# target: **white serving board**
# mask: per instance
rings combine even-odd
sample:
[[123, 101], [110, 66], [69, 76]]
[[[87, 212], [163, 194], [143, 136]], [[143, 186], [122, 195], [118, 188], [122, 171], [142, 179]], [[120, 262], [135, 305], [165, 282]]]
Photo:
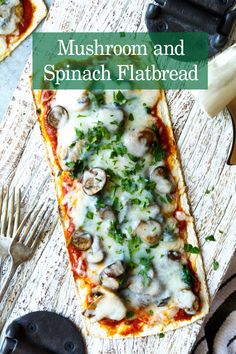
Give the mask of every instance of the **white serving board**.
[[[227, 269], [236, 244], [236, 167], [228, 167], [225, 162], [229, 153], [233, 134], [231, 120], [226, 110], [213, 119], [208, 119], [187, 91], [168, 91], [167, 98], [171, 112], [175, 134], [180, 153], [189, 196], [203, 253], [204, 261], [211, 298], [214, 296]], [[0, 307], [0, 327], [3, 335], [7, 325], [14, 319], [28, 312], [38, 310], [52, 310], [69, 317], [82, 329], [80, 311], [74, 289], [66, 252], [64, 248], [62, 230], [57, 222], [55, 227], [51, 226], [45, 235], [33, 259], [22, 266], [18, 271]], [[8, 109], [0, 132], [0, 183], [10, 183], [22, 187], [25, 207], [30, 207], [36, 198], [46, 199], [51, 198], [50, 203], [55, 205], [55, 198], [38, 126], [34, 112], [33, 103], [29, 85], [29, 76], [31, 72], [30, 61], [26, 66]], [[75, 0], [67, 1], [55, 0], [44, 26], [44, 31], [145, 31], [144, 14], [148, 0]], [[186, 354], [190, 352], [201, 326], [202, 320], [185, 328], [166, 334], [162, 340], [157, 336], [138, 339], [108, 340], [87, 337], [86, 341], [89, 354], [103, 353], [108, 354]], [[205, 242], [205, 236], [214, 234], [217, 242]], [[221, 264], [216, 272], [212, 267], [213, 258]], [[214, 188], [211, 193], [205, 194], [205, 190]], [[56, 221], [57, 215], [55, 210], [52, 222]]]

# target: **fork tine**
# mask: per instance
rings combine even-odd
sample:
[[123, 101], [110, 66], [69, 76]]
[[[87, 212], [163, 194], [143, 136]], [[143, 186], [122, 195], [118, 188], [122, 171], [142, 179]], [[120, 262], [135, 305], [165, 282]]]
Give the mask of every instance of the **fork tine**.
[[9, 196], [9, 189], [7, 185], [6, 187], [6, 192], [4, 200], [5, 200], [5, 209], [3, 208], [4, 210], [3, 211], [1, 223], [1, 233], [4, 234], [5, 234], [6, 225], [7, 221], [8, 210]]
[[31, 231], [29, 236], [26, 242], [26, 245], [29, 247], [31, 247], [32, 243], [33, 243], [34, 237], [41, 224], [43, 223], [43, 219], [47, 211], [47, 206], [42, 212], [42, 213], [38, 219], [39, 220], [35, 220], [35, 224]]
[[[14, 241], [13, 241], [14, 243], [17, 242], [18, 239], [27, 221], [34, 210], [35, 208], [35, 204], [30, 211], [26, 214], [21, 223], [14, 236]], [[33, 222], [32, 223], [33, 225]]]
[[[35, 238], [31, 238], [30, 244], [29, 245], [32, 249], [33, 250], [35, 249], [37, 245], [41, 238], [42, 233], [45, 228], [45, 227], [47, 224], [52, 214], [53, 208], [50, 210], [49, 211], [47, 216], [41, 224], [39, 222], [39, 230], [38, 234]], [[45, 216], [45, 213], [44, 214]]]
[[14, 212], [15, 196], [15, 187], [14, 187], [12, 192], [11, 201], [9, 208], [10, 209], [9, 211], [9, 215], [8, 222], [7, 231], [6, 235], [9, 237], [12, 237], [13, 222], [14, 218]]
[[[23, 234], [19, 239], [19, 242], [23, 243], [26, 239], [29, 233], [39, 214], [42, 209], [42, 208], [44, 205], [45, 204], [41, 204], [41, 206], [36, 211], [34, 215], [34, 217], [32, 221], [30, 223], [26, 228]], [[46, 207], [45, 210], [46, 212]]]
[[14, 222], [13, 235], [15, 234], [19, 225], [20, 217], [20, 210], [21, 194], [21, 189], [19, 189], [17, 193], [16, 203], [17, 203], [16, 207], [15, 218]]

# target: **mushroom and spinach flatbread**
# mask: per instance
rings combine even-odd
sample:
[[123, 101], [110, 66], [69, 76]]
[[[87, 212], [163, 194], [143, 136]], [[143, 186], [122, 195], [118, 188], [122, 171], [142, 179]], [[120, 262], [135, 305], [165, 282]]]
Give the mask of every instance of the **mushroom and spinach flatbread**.
[[42, 0], [0, 0], [0, 61], [9, 56], [14, 49], [32, 32], [46, 15], [47, 11], [45, 4]]
[[112, 91], [61, 90], [55, 91], [34, 91], [34, 96], [41, 130], [46, 146], [55, 186], [66, 244], [88, 334], [104, 337], [146, 336], [179, 328], [199, 319], [208, 312], [208, 295], [202, 261], [191, 215], [167, 107], [163, 91], [133, 90]]

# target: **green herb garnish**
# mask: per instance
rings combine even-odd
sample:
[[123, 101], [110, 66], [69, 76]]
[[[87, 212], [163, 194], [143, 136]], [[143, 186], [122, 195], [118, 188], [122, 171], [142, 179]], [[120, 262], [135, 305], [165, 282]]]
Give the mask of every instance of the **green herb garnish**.
[[136, 314], [132, 311], [128, 311], [126, 315], [127, 318], [130, 318], [134, 316]]
[[213, 267], [214, 271], [218, 270], [219, 266], [219, 262], [214, 259], [213, 262]]
[[184, 250], [189, 253], [198, 254], [200, 253], [200, 249], [197, 247], [190, 244], [185, 244], [184, 246]]
[[165, 159], [166, 155], [166, 151], [159, 145], [155, 145], [153, 148], [153, 159], [152, 164], [154, 164]]
[[92, 220], [94, 216], [94, 213], [92, 211], [88, 211], [86, 214], [86, 216], [87, 218]]
[[204, 240], [209, 241], [216, 241], [214, 235], [210, 235], [204, 238], [206, 239]]
[[182, 272], [182, 281], [186, 283], [189, 287], [192, 287], [194, 284], [194, 280], [195, 280], [193, 275], [188, 266], [187, 265], [183, 265]]
[[115, 104], [120, 106], [126, 104], [128, 101], [121, 91], [119, 90], [117, 93], [113, 92], [113, 99]]
[[129, 121], [134, 121], [134, 117], [132, 113], [130, 113], [128, 117]]

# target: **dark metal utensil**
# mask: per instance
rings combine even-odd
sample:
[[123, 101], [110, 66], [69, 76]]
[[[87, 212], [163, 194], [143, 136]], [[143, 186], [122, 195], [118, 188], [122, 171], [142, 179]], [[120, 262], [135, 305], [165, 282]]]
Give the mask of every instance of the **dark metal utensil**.
[[7, 329], [5, 337], [0, 350], [0, 354], [71, 354], [85, 354], [86, 352], [84, 342], [80, 332], [70, 320], [62, 316], [52, 312], [42, 311], [31, 313], [17, 319], [11, 323]]
[[209, 56], [213, 56], [223, 49], [228, 40], [229, 35], [232, 29], [236, 16], [236, 9], [231, 11], [230, 8], [235, 2], [235, 0], [184, 0], [155, 0], [155, 4], [149, 4], [145, 18], [147, 27], [150, 32], [191, 32], [200, 31], [207, 32], [209, 36]]

